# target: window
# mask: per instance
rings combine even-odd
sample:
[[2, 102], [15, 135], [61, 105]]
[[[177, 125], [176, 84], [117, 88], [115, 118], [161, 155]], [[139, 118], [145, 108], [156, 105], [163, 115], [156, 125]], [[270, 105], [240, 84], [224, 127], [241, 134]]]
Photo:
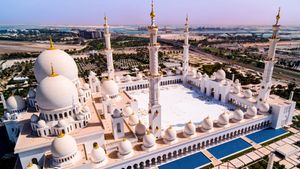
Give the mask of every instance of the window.
[[121, 131], [121, 127], [120, 123], [117, 123], [117, 132], [120, 133]]

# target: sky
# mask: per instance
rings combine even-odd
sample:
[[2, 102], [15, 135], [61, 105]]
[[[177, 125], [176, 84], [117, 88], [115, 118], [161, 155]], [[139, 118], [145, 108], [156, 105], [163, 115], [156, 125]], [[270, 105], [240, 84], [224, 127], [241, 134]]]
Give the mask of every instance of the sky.
[[[0, 25], [91, 25], [102, 25], [104, 13], [108, 16], [110, 25], [150, 25], [150, 19], [149, 17], [151, 0], [0, 0]], [[180, 25], [184, 24], [186, 14], [189, 15], [191, 25], [216, 25], [220, 26], [237, 25], [269, 25], [274, 23], [275, 17], [279, 7], [281, 7], [281, 25], [300, 25], [300, 0], [155, 0], [155, 8], [157, 25]]]

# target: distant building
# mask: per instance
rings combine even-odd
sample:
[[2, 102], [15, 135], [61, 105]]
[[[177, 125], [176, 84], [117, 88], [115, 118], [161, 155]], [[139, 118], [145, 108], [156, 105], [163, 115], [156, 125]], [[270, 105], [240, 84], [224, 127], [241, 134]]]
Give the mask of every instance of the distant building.
[[102, 32], [99, 30], [79, 30], [79, 36], [86, 39], [99, 39], [103, 37], [103, 32]]

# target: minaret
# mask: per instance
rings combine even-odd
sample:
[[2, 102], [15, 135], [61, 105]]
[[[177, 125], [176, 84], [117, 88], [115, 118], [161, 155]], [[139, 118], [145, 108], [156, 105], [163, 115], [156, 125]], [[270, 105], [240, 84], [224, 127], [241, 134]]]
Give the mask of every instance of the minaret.
[[106, 48], [105, 51], [107, 59], [107, 64], [108, 78], [112, 80], [114, 79], [114, 71], [113, 58], [112, 54], [113, 50], [111, 48], [111, 44], [110, 39], [111, 35], [109, 31], [109, 26], [107, 22], [107, 18], [105, 15], [104, 20], [104, 30], [105, 44]]
[[186, 84], [187, 78], [189, 67], [189, 41], [188, 43], [189, 39], [189, 31], [188, 16], [186, 16], [185, 30], [184, 33], [184, 42], [183, 49], [184, 47], [183, 54], [183, 83]]
[[150, 14], [151, 20], [151, 25], [147, 27], [150, 35], [150, 42], [148, 47], [149, 51], [149, 55], [150, 59], [149, 60], [150, 70], [149, 85], [150, 83], [149, 90], [149, 128], [152, 133], [158, 138], [162, 137], [161, 136], [161, 106], [159, 103], [159, 85], [161, 77], [161, 76], [158, 71], [158, 51], [160, 46], [157, 42], [157, 36], [158, 28], [155, 24], [155, 19], [154, 4], [153, 0], [152, 1], [152, 9]]
[[279, 40], [279, 38], [277, 37], [280, 26], [278, 24], [280, 17], [280, 7], [278, 13], [276, 17], [276, 22], [274, 26], [273, 24], [273, 34], [271, 38], [270, 40], [269, 38], [270, 44], [268, 54], [268, 55], [265, 61], [265, 66], [262, 80], [260, 89], [259, 94], [257, 98], [258, 103], [266, 102], [269, 97], [271, 89], [272, 83], [272, 76], [275, 63], [276, 63], [275, 54], [277, 43]]

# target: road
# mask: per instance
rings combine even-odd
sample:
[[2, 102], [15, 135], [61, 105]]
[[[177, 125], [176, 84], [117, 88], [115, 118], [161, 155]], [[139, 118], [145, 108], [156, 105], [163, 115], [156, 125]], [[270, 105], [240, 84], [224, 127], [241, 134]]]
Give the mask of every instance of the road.
[[[251, 69], [258, 72], [263, 73], [263, 71], [264, 69], [256, 67], [250, 64], [244, 64], [236, 61], [218, 57], [208, 53], [204, 52], [197, 47], [191, 45], [190, 47], [190, 51], [197, 53], [200, 57], [204, 57], [209, 59], [219, 61], [228, 64], [233, 65], [237, 65], [246, 68]], [[291, 82], [295, 82], [296, 84], [300, 85], [300, 72], [292, 71], [293, 70], [284, 69], [279, 67], [275, 67], [274, 69], [273, 78], [284, 80]], [[183, 45], [183, 43], [177, 41], [158, 38], [158, 42], [168, 44], [177, 47], [182, 47]]]

